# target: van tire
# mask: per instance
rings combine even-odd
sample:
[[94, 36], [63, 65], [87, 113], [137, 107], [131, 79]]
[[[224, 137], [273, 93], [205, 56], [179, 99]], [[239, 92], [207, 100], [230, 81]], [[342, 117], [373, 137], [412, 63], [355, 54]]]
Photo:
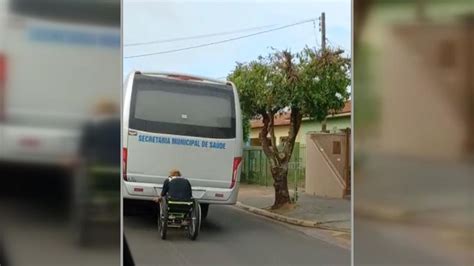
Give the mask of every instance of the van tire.
[[207, 203], [200, 203], [201, 215], [201, 221], [206, 219], [206, 218], [208, 214], [209, 208], [209, 204]]

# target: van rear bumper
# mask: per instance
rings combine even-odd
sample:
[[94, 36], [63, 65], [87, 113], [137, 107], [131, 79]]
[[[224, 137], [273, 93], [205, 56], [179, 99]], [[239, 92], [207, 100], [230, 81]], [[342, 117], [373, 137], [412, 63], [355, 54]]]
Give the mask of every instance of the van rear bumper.
[[51, 128], [45, 127], [36, 127], [18, 124], [0, 124], [0, 161], [17, 163], [43, 164], [61, 166], [67, 159], [76, 158], [79, 144], [80, 133], [80, 129]]
[[[199, 201], [199, 202], [213, 204], [226, 204], [228, 205], [235, 204], [237, 200], [239, 184], [237, 183], [235, 187], [231, 189], [220, 188], [204, 187], [193, 187], [193, 197]], [[153, 198], [158, 196], [161, 192], [162, 184], [131, 182], [123, 181], [122, 192], [123, 197], [128, 199], [147, 200], [152, 200]]]

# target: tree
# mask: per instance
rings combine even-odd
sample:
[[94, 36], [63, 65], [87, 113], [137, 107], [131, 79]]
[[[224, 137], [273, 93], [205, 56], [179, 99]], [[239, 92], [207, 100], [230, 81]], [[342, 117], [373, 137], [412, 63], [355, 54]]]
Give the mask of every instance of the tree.
[[243, 113], [242, 115], [242, 119], [243, 135], [243, 139], [246, 144], [249, 141], [251, 125], [250, 124], [250, 119], [246, 113]]
[[[343, 57], [343, 51], [328, 49], [321, 51], [316, 51], [307, 47], [297, 54], [293, 54], [289, 51], [275, 51], [265, 57], [261, 56], [249, 63], [238, 63], [228, 78], [235, 83], [238, 89], [240, 98], [242, 111], [246, 117], [262, 119], [263, 125], [259, 135], [263, 150], [269, 161], [274, 182], [275, 196], [275, 201], [272, 208], [276, 209], [290, 203], [287, 180], [288, 166], [303, 117], [307, 117], [321, 121], [331, 112], [341, 110], [349, 96], [347, 89], [350, 84], [350, 59]], [[281, 145], [277, 146], [274, 127], [275, 116], [285, 112], [290, 112], [290, 125], [287, 137], [283, 139]]]

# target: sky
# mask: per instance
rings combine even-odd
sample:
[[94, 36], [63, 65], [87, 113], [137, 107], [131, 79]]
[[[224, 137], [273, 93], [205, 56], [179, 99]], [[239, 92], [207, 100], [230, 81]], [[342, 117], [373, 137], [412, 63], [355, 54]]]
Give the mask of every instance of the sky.
[[124, 79], [132, 70], [177, 72], [221, 79], [226, 77], [234, 68], [237, 62], [248, 62], [255, 59], [260, 55], [266, 55], [271, 52], [272, 47], [279, 50], [289, 49], [293, 52], [301, 51], [305, 46], [320, 47], [321, 43], [318, 21], [315, 29], [312, 22], [243, 39], [205, 47], [171, 53], [132, 58], [125, 58], [128, 56], [165, 51], [219, 41], [270, 29], [271, 27], [227, 35], [198, 39], [134, 46], [126, 46], [129, 44], [215, 33], [233, 31], [249, 28], [272, 25], [276, 27], [309, 19], [317, 19], [322, 12], [326, 12], [326, 31], [327, 45], [344, 49], [349, 56], [351, 52], [351, 0], [275, 1], [197, 1], [123, 0], [123, 67]]

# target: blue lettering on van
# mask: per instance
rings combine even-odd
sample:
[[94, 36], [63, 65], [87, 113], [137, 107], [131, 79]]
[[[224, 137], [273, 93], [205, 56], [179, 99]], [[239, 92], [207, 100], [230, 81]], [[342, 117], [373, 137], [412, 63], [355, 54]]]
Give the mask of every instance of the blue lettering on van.
[[168, 144], [170, 143], [170, 139], [166, 137], [149, 136], [147, 135], [139, 135], [139, 137], [138, 137], [140, 142], [161, 143], [159, 144]]
[[27, 31], [28, 37], [31, 41], [70, 44], [89, 46], [96, 46], [116, 48], [120, 48], [120, 34], [116, 34], [100, 32], [87, 32], [76, 30], [66, 30], [49, 28], [39, 27], [32, 27]]
[[191, 139], [173, 138], [172, 139], [172, 144], [179, 145], [190, 146], [201, 147], [200, 144], [201, 143], [197, 140]]
[[159, 144], [167, 144], [185, 146], [189, 146], [201, 148], [216, 149], [226, 149], [226, 144], [222, 142], [212, 141], [202, 141], [195, 139], [185, 138], [181, 138], [173, 137], [173, 138], [158, 136], [152, 136], [141, 134], [138, 137], [138, 141], [141, 142]]
[[219, 142], [210, 142], [210, 146], [209, 146], [210, 148], [219, 149], [225, 149], [225, 143]]

